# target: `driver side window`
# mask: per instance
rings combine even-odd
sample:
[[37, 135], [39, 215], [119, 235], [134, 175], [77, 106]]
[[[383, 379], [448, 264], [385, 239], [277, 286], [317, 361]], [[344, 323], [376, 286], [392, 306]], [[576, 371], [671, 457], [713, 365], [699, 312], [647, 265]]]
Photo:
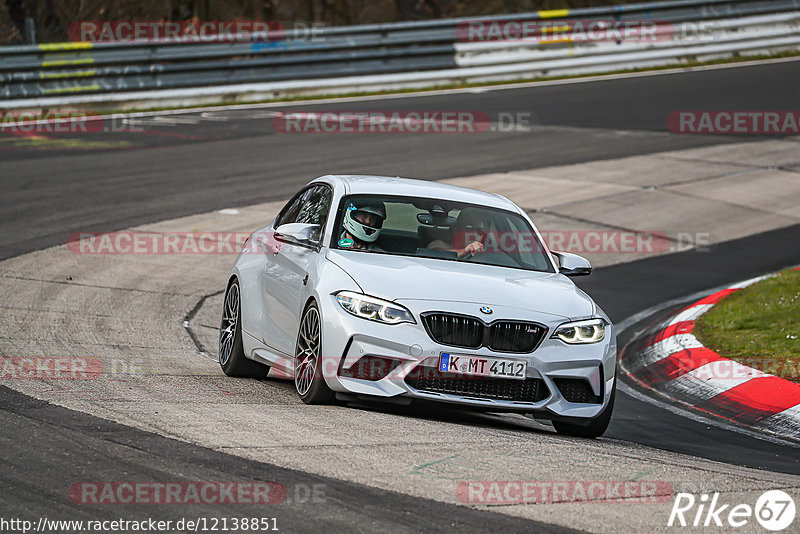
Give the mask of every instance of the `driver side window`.
[[304, 194], [298, 194], [282, 209], [275, 223], [276, 228], [281, 225], [297, 222], [297, 217], [301, 207]]
[[309, 188], [302, 196], [302, 200], [296, 221], [300, 223], [325, 225], [331, 204], [332, 197], [332, 193], [329, 187], [321, 185]]
[[332, 189], [326, 185], [316, 185], [307, 189], [299, 194], [284, 207], [275, 224], [276, 228], [281, 225], [292, 223], [319, 224], [320, 228], [314, 237], [314, 241], [319, 241], [321, 237], [321, 232], [327, 219], [330, 209], [332, 198]]

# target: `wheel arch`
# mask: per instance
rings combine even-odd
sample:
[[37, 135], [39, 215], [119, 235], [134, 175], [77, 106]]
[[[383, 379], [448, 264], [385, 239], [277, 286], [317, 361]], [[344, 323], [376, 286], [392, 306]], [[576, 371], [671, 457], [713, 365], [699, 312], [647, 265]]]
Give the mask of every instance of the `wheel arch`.
[[312, 303], [316, 304], [316, 305], [319, 311], [320, 305], [316, 296], [312, 295], [310, 295], [306, 300], [302, 308], [302, 310], [300, 318], [301, 319]]

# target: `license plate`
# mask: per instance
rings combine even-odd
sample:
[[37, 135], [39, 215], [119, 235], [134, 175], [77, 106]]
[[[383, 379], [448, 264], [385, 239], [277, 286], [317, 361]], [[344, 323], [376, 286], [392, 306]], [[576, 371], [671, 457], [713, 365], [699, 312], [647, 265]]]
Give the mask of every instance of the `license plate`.
[[526, 378], [527, 363], [517, 360], [478, 356], [444, 353], [440, 353], [439, 371], [464, 375], [480, 377], [490, 377], [523, 380]]

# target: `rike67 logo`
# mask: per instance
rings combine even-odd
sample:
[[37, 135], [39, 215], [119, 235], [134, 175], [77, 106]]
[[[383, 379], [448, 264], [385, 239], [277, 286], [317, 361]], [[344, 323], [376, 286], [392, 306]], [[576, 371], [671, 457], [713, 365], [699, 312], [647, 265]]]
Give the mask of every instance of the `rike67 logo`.
[[667, 526], [694, 527], [716, 527], [739, 528], [750, 524], [754, 518], [761, 527], [770, 531], [782, 531], [792, 525], [796, 512], [795, 503], [791, 496], [780, 490], [769, 490], [758, 497], [754, 506], [744, 503], [738, 504], [724, 503], [720, 501], [720, 494], [716, 492], [710, 495], [704, 493], [698, 498], [688, 493], [677, 493]]

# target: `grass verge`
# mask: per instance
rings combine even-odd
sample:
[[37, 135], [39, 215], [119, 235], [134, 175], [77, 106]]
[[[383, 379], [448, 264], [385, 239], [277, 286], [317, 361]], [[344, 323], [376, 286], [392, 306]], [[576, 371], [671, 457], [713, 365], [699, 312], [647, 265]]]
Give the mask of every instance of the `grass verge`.
[[697, 320], [694, 333], [703, 344], [721, 355], [753, 368], [800, 383], [800, 270], [786, 270], [773, 277], [768, 278], [732, 294], [722, 300]]

